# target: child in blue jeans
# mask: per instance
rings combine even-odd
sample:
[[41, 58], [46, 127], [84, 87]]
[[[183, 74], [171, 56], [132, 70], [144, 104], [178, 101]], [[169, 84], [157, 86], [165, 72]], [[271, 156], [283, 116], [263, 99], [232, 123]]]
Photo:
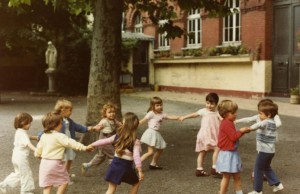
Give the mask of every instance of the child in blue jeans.
[[271, 167], [271, 163], [273, 158], [275, 154], [275, 146], [277, 134], [277, 130], [276, 123], [274, 120], [274, 118], [278, 111], [278, 106], [274, 103], [267, 103], [259, 106], [259, 117], [261, 121], [254, 124], [250, 127], [253, 130], [257, 130], [256, 137], [256, 145], [258, 153], [255, 164], [254, 169], [254, 186], [253, 184], [254, 191], [247, 194], [262, 194], [263, 186], [263, 177], [265, 173], [267, 179], [270, 186], [273, 186], [273, 193], [278, 191], [283, 190], [283, 186], [279, 179]]

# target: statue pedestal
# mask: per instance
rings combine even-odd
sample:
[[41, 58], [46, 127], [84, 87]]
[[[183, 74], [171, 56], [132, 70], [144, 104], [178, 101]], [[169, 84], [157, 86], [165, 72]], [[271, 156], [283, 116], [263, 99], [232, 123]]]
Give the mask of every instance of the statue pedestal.
[[47, 74], [48, 78], [48, 88], [47, 92], [49, 93], [53, 93], [57, 92], [55, 90], [55, 69], [49, 68], [44, 72]]

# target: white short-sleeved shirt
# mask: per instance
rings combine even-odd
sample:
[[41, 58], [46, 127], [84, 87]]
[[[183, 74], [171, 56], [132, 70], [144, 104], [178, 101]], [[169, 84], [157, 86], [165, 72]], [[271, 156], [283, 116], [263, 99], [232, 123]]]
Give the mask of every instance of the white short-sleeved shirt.
[[145, 117], [148, 121], [148, 128], [150, 129], [159, 130], [162, 120], [167, 118], [167, 115], [165, 114], [159, 113], [161, 114], [157, 114], [152, 111], [149, 111], [146, 115]]
[[29, 155], [30, 151], [30, 148], [27, 146], [30, 144], [30, 140], [28, 134], [27, 135], [27, 130], [21, 129], [23, 128], [18, 128], [16, 131], [14, 139], [14, 150], [16, 151], [20, 151], [24, 153], [25, 155]]

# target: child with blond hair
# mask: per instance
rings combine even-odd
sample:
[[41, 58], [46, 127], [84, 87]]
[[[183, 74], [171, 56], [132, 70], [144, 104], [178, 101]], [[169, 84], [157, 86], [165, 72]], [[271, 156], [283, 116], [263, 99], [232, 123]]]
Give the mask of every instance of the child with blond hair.
[[234, 189], [236, 194], [243, 194], [241, 186], [241, 180], [240, 173], [242, 169], [242, 164], [240, 156], [238, 151], [239, 139], [246, 133], [250, 132], [252, 129], [244, 127], [237, 131], [234, 122], [237, 116], [237, 112], [238, 108], [237, 104], [230, 100], [224, 100], [218, 105], [218, 109], [220, 116], [224, 119], [221, 121], [218, 140], [218, 146], [220, 149], [216, 165], [216, 170], [222, 173], [222, 178], [220, 186], [220, 194], [227, 194], [227, 191], [231, 176], [234, 180]]
[[[117, 120], [116, 119], [116, 111], [117, 107], [114, 104], [110, 103], [106, 103], [108, 104], [104, 104], [100, 112], [101, 112], [102, 119], [101, 120], [97, 125], [93, 127], [93, 131], [94, 130], [101, 133], [99, 135], [99, 140], [107, 138], [115, 134], [116, 134], [117, 129], [121, 127], [122, 123]], [[102, 164], [105, 160], [106, 159], [108, 159], [110, 163], [114, 156], [114, 152], [115, 152], [114, 148], [112, 144], [107, 144], [109, 145], [105, 145], [98, 147], [98, 152], [89, 162], [85, 163], [82, 164], [81, 170], [83, 175], [85, 175], [87, 171], [88, 171], [90, 167], [95, 166]]]
[[86, 146], [70, 138], [64, 134], [59, 132], [61, 131], [63, 117], [59, 114], [55, 113], [48, 113], [43, 117], [42, 122], [44, 129], [44, 133], [41, 137], [39, 141], [35, 152], [35, 156], [41, 159], [39, 170], [39, 186], [43, 188], [43, 194], [50, 194], [53, 187], [58, 186], [57, 193], [64, 194], [70, 181], [69, 173], [65, 167], [63, 160], [66, 147], [68, 148], [80, 151], [92, 151], [94, 147], [90, 146]]
[[[58, 99], [56, 103], [54, 109], [55, 112], [61, 115], [63, 119], [62, 122], [62, 127], [60, 132], [64, 133], [66, 135], [71, 138], [75, 140], [76, 136], [76, 132], [83, 133], [94, 130], [91, 128], [93, 127], [86, 127], [76, 123], [70, 117], [72, 113], [73, 106], [71, 101], [64, 99]], [[66, 168], [70, 175], [71, 177], [72, 175], [70, 172], [71, 167], [72, 163], [76, 156], [76, 154], [71, 148], [67, 148], [65, 149], [64, 158]]]

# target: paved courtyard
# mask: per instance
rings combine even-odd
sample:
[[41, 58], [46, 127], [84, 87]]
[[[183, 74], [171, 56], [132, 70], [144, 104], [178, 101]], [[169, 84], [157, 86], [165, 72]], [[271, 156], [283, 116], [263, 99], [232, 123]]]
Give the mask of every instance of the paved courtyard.
[[[212, 177], [195, 177], [194, 173], [196, 165], [196, 159], [197, 155], [194, 151], [196, 136], [200, 123], [199, 118], [186, 120], [182, 123], [177, 121], [163, 121], [161, 132], [168, 145], [161, 157], [159, 164], [165, 168], [161, 171], [148, 171], [149, 159], [143, 163], [143, 168], [145, 175], [145, 179], [142, 183], [139, 194], [213, 194], [218, 193], [220, 180]], [[35, 134], [42, 129], [40, 118], [46, 112], [51, 111], [58, 97], [36, 96], [31, 96], [27, 93], [15, 93], [1, 93], [2, 102], [0, 105], [0, 117], [1, 121], [0, 126], [0, 163], [1, 167], [0, 180], [1, 182], [13, 169], [11, 162], [11, 154], [14, 134], [13, 123], [14, 116], [20, 112], [27, 112], [34, 116], [34, 120], [29, 131], [30, 134]], [[279, 112], [283, 125], [280, 129], [276, 155], [273, 161], [273, 167], [280, 178], [285, 188], [281, 193], [290, 194], [296, 194], [300, 193], [299, 183], [300, 177], [299, 171], [300, 165], [299, 161], [300, 155], [299, 137], [300, 133], [299, 129], [300, 105], [290, 105], [287, 98], [272, 98], [279, 106]], [[168, 114], [183, 115], [196, 111], [204, 106], [204, 96], [196, 94], [182, 94], [167, 92], [133, 92], [135, 93], [122, 94], [122, 113], [129, 111], [135, 112], [141, 118], [145, 115], [149, 104], [149, 100], [153, 95], [160, 96], [164, 101], [164, 112]], [[89, 172], [87, 177], [81, 176], [80, 171], [80, 167], [81, 163], [90, 160], [95, 153], [84, 153], [82, 152], [77, 155], [71, 172], [77, 175], [74, 179], [74, 184], [70, 186], [67, 193], [74, 194], [85, 194], [106, 193], [107, 183], [103, 179], [108, 164], [106, 163], [94, 168]], [[239, 151], [242, 158], [244, 170], [241, 174], [242, 178], [243, 189], [245, 193], [252, 190], [252, 184], [250, 180], [250, 176], [254, 163], [256, 155], [255, 146], [255, 133], [251, 133], [244, 136], [240, 141]], [[256, 105], [259, 100], [247, 99], [243, 99], [221, 96], [221, 100], [225, 98], [232, 99], [237, 102], [240, 108], [238, 113], [238, 117], [250, 116], [256, 114]], [[86, 101], [85, 97], [66, 97], [73, 102], [74, 108], [73, 113], [71, 117], [78, 123], [84, 124], [86, 113]], [[36, 193], [40, 193], [43, 191], [38, 186], [38, 172], [39, 160], [35, 158], [31, 154], [30, 159], [36, 185]], [[129, 186], [124, 183], [117, 190], [117, 194], [122, 194], [127, 193]], [[211, 154], [206, 156], [205, 167], [209, 171], [211, 164]], [[271, 188], [265, 182], [264, 187], [264, 194], [272, 194]], [[8, 190], [10, 194], [19, 194], [19, 189]], [[143, 133], [147, 126], [140, 126], [140, 135]], [[234, 193], [232, 183], [228, 193]], [[143, 147], [144, 152], [147, 147]]]

